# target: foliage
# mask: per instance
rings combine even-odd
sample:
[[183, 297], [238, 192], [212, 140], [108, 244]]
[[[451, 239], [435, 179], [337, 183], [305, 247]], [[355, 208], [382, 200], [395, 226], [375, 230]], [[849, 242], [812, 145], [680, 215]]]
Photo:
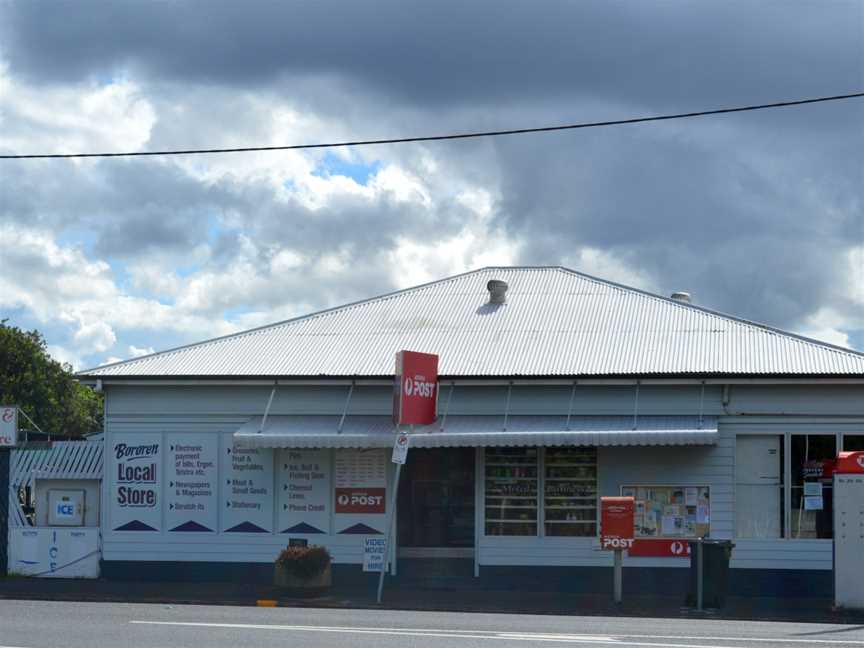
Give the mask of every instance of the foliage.
[[290, 546], [282, 550], [276, 560], [276, 564], [290, 573], [300, 578], [311, 578], [321, 574], [331, 562], [331, 557], [326, 548], [315, 545], [306, 547]]
[[[6, 320], [0, 320], [0, 405], [18, 405], [44, 432], [54, 435], [80, 436], [84, 434], [102, 430], [103, 400], [101, 395], [82, 385], [73, 378], [71, 366], [52, 359], [48, 353], [45, 338], [36, 330], [28, 332], [6, 324]], [[21, 427], [29, 424], [25, 420], [19, 420]]]

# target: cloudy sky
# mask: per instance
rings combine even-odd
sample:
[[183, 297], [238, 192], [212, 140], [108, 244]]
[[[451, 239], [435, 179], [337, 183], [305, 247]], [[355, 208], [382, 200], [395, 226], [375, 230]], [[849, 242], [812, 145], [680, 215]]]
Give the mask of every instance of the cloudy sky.
[[[659, 293], [688, 289], [700, 305], [864, 350], [864, 100], [853, 101], [681, 121], [492, 139], [324, 151], [91, 160], [0, 160], [0, 319], [45, 332], [52, 354], [79, 369], [256, 326], [486, 265], [558, 264]], [[226, 2], [0, 2], [0, 152], [31, 153], [270, 145], [420, 135], [601, 120], [847, 93], [864, 89], [864, 3], [857, 0], [691, 2], [670, 0], [517, 2], [508, 0]]]

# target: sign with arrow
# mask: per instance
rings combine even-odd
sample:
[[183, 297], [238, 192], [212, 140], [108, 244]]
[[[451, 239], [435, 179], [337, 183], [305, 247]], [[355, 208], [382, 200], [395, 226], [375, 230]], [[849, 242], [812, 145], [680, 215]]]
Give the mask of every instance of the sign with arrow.
[[222, 519], [221, 528], [224, 533], [271, 533], [273, 529], [273, 507], [275, 498], [273, 492], [273, 474], [274, 466], [272, 449], [234, 447], [232, 434], [223, 435], [222, 463], [220, 474]]
[[277, 532], [295, 534], [330, 534], [331, 452], [327, 449], [284, 449], [278, 451], [277, 457], [278, 471], [278, 489], [279, 503]]

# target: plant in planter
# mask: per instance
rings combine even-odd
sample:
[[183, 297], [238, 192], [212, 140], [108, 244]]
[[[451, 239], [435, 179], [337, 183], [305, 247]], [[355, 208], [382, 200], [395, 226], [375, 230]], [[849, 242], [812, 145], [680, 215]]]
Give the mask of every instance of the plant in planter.
[[274, 567], [274, 586], [281, 588], [302, 591], [309, 593], [330, 587], [332, 583], [331, 556], [326, 548], [314, 545], [309, 547], [290, 546], [282, 550], [276, 559]]

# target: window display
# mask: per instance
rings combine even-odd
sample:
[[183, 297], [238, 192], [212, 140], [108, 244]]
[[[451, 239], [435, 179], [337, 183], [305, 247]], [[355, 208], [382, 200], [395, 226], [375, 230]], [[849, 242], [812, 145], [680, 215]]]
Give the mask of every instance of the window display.
[[575, 536], [588, 537], [597, 535], [597, 453], [594, 447], [556, 447], [545, 449], [544, 460], [544, 528], [546, 536]]
[[538, 469], [539, 449], [535, 447], [503, 448], [486, 448], [485, 455], [485, 535], [522, 536], [538, 534]]
[[635, 520], [636, 537], [658, 537], [685, 538], [710, 537], [710, 490], [708, 486], [655, 486], [623, 486], [620, 495], [634, 497], [636, 509]]
[[822, 538], [829, 539], [833, 537], [833, 500], [832, 475], [830, 467], [836, 457], [836, 435], [791, 435], [791, 514], [790, 518], [792, 538]]

